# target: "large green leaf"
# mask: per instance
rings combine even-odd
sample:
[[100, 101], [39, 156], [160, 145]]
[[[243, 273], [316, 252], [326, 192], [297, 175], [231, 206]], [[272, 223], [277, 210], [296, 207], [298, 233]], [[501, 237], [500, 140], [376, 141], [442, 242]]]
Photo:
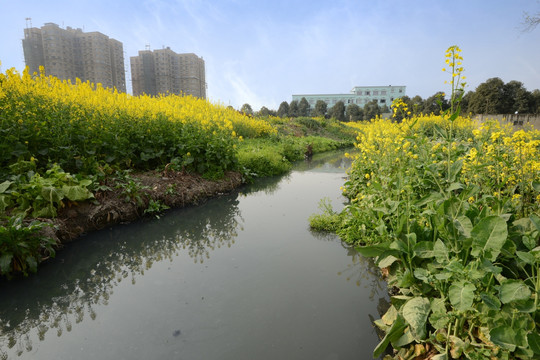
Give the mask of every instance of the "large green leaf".
[[535, 354], [540, 355], [540, 334], [537, 333], [539, 332], [532, 332], [527, 335], [528, 343], [530, 348]]
[[532, 253], [528, 252], [516, 251], [516, 254], [520, 260], [526, 264], [533, 265], [535, 262], [535, 257]]
[[420, 258], [432, 258], [433, 256], [433, 242], [431, 241], [421, 241], [416, 244], [413, 249], [414, 255]]
[[480, 295], [484, 304], [488, 306], [491, 309], [495, 310], [499, 310], [501, 306], [501, 303], [498, 298], [494, 295], [490, 293], [483, 293]]
[[355, 248], [359, 253], [365, 257], [374, 257], [379, 256], [389, 249], [388, 248], [387, 246], [379, 245], [370, 245], [366, 246], [360, 246]]
[[476, 256], [483, 255], [492, 261], [495, 261], [507, 239], [508, 231], [506, 222], [502, 217], [496, 216], [488, 216], [480, 221], [471, 231], [471, 236], [473, 239], [471, 255]]
[[447, 311], [445, 303], [445, 299], [441, 298], [435, 298], [430, 300], [431, 308], [431, 314], [429, 317], [429, 322], [435, 329], [439, 329], [446, 328], [448, 323], [451, 319], [451, 318]]
[[388, 267], [394, 263], [394, 262], [399, 260], [398, 258], [392, 255], [389, 255], [379, 260], [378, 265], [381, 269], [384, 268]]
[[404, 331], [407, 326], [402, 316], [398, 316], [385, 336], [382, 340], [377, 346], [374, 350], [373, 354], [373, 358], [377, 358], [382, 355], [382, 354], [386, 349], [390, 343], [398, 340], [403, 335]]
[[540, 232], [540, 218], [539, 216], [535, 214], [531, 214], [529, 218], [537, 230], [538, 231]]
[[3, 211], [10, 206], [10, 201], [8, 195], [2, 194], [0, 194], [0, 212]]
[[448, 250], [446, 246], [442, 241], [441, 239], [437, 239], [434, 244], [433, 249], [433, 254], [437, 261], [442, 264], [448, 262], [449, 256]]
[[56, 188], [51, 186], [44, 186], [41, 190], [41, 194], [42, 198], [51, 204], [56, 203], [58, 203], [63, 199], [64, 195], [61, 189]]
[[466, 216], [462, 215], [459, 215], [454, 221], [454, 225], [460, 234], [466, 238], [470, 238], [473, 227], [471, 220]]
[[431, 306], [430, 301], [426, 298], [420, 297], [416, 297], [406, 302], [403, 307], [402, 311], [404, 319], [408, 322], [411, 327], [412, 332], [414, 337], [418, 340], [423, 340], [426, 336], [426, 324], [428, 316], [431, 310]]
[[501, 346], [501, 347], [510, 351], [515, 351], [516, 347], [516, 334], [514, 330], [509, 326], [500, 326], [495, 328], [490, 331], [490, 340], [497, 345]]
[[75, 185], [77, 186], [72, 186], [64, 185], [63, 187], [62, 185], [62, 190], [66, 198], [72, 201], [81, 201], [93, 198], [93, 194], [87, 189], [81, 186]]
[[499, 292], [499, 297], [502, 303], [507, 304], [516, 301], [525, 300], [529, 299], [531, 295], [531, 291], [527, 285], [523, 281], [519, 280], [506, 280], [501, 284]]
[[476, 288], [472, 283], [465, 281], [460, 281], [453, 284], [449, 287], [449, 298], [451, 303], [457, 310], [462, 311], [466, 311], [472, 309], [472, 305], [474, 300], [474, 292]]
[[5, 192], [10, 186], [13, 182], [5, 180], [7, 181], [3, 181], [5, 182], [0, 183], [0, 194]]

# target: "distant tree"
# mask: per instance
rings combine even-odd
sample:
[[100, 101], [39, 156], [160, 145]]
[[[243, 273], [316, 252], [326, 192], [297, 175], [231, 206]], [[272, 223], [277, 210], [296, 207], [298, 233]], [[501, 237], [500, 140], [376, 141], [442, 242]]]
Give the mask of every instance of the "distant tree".
[[243, 104], [240, 110], [243, 113], [247, 115], [253, 115], [253, 110], [251, 106], [247, 103], [246, 103], [244, 104]]
[[524, 87], [523, 83], [514, 80], [507, 83], [503, 86], [503, 95], [501, 107], [501, 113], [507, 114], [516, 112], [523, 113], [529, 113], [530, 109], [531, 95]]
[[469, 102], [468, 110], [475, 114], [500, 114], [503, 107], [504, 82], [498, 77], [488, 79], [486, 82], [480, 84], [476, 89]]
[[368, 121], [377, 117], [381, 115], [381, 110], [378, 104], [377, 100], [372, 100], [364, 105], [363, 114], [364, 112], [364, 120]]
[[540, 90], [536, 89], [531, 93], [531, 113], [535, 114], [540, 115]]
[[391, 112], [389, 107], [385, 104], [381, 107], [381, 114], [388, 113], [390, 113]]
[[297, 100], [293, 100], [289, 105], [289, 111], [288, 113], [290, 117], [297, 117], [299, 113], [299, 105]]
[[409, 104], [408, 105], [409, 111], [411, 111], [412, 115], [418, 115], [422, 112], [423, 104], [424, 101], [418, 94], [411, 99]]
[[310, 105], [306, 98], [304, 97], [303, 96], [298, 105], [298, 116], [302, 116], [306, 117], [309, 116], [310, 112]]
[[289, 115], [289, 104], [285, 101], [283, 101], [280, 105], [277, 111], [277, 116], [282, 118], [284, 117], [288, 117]]
[[443, 95], [445, 94], [442, 92], [438, 92], [428, 98], [423, 102], [422, 111], [425, 114], [432, 114], [439, 115], [442, 111], [446, 111], [450, 106], [448, 101]]
[[354, 104], [349, 104], [346, 109], [345, 114], [345, 121], [352, 121], [354, 122], [359, 121], [363, 119], [363, 111], [358, 105]]
[[470, 113], [469, 104], [472, 97], [474, 93], [473, 91], [469, 91], [462, 97], [461, 104], [461, 109], [460, 113], [463, 115], [466, 115]]
[[345, 106], [343, 102], [344, 101], [339, 101], [334, 104], [334, 105], [328, 112], [329, 116], [336, 119], [340, 121], [345, 121]]
[[227, 108], [227, 109], [234, 110], [234, 107], [232, 105], [228, 105]]
[[321, 100], [317, 100], [317, 101], [314, 108], [313, 113], [314, 116], [325, 116], [327, 112], [327, 105], [325, 101]]
[[258, 115], [262, 117], [266, 117], [270, 115], [270, 111], [267, 107], [263, 106], [262, 106], [258, 113]]

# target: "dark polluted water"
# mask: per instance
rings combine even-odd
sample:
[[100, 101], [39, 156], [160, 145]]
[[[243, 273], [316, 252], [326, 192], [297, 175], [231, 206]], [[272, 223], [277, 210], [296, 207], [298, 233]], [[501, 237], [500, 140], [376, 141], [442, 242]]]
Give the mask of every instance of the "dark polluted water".
[[220, 359], [370, 359], [378, 339], [369, 317], [379, 318], [377, 308], [387, 300], [385, 283], [379, 278], [376, 266], [339, 241], [336, 236], [313, 233], [309, 229], [308, 217], [318, 211], [320, 199], [329, 198], [335, 209], [341, 209], [345, 200], [340, 193], [348, 163], [339, 152], [314, 158], [311, 162], [301, 162], [286, 176], [259, 180], [230, 194], [210, 200], [199, 206], [170, 211], [158, 219], [120, 226], [90, 234], [68, 245], [51, 261], [40, 268], [37, 274], [20, 281], [0, 284], [0, 359]]

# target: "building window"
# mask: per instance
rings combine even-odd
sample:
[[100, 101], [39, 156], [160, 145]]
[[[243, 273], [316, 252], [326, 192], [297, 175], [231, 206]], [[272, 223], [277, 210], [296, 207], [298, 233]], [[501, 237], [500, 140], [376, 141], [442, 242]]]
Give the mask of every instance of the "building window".
[[381, 91], [381, 95], [387, 95], [387, 91], [386, 90], [382, 90], [384, 91]]
[[382, 99], [381, 98], [380, 103], [384, 103], [382, 104], [386, 103], [386, 99]]
[[377, 90], [373, 91], [373, 95], [375, 96], [379, 95], [379, 91], [375, 91]]
[[399, 93], [402, 93], [404, 91], [401, 89], [399, 89]]
[[370, 95], [370, 91], [365, 91], [365, 95], [369, 96]]

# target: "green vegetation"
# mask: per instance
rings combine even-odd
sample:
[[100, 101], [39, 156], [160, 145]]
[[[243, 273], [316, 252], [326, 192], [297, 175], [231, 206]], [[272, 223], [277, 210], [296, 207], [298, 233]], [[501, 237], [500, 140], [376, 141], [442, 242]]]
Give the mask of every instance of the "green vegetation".
[[[33, 76], [10, 69], [0, 77], [0, 275], [10, 275], [19, 272], [25, 275], [36, 270], [38, 262], [55, 254], [51, 242], [41, 237], [42, 225], [32, 219], [57, 217], [60, 209], [75, 207], [81, 203], [91, 201], [98, 205], [104, 198], [103, 193], [114, 192], [127, 203], [134, 204], [140, 213], [156, 216], [168, 208], [160, 199], [150, 197], [151, 190], [139, 181], [137, 174], [150, 171], [202, 174], [206, 179], [220, 179], [229, 171], [241, 172], [248, 180], [254, 177], [276, 175], [289, 171], [292, 163], [310, 154], [353, 145], [354, 130], [332, 119], [302, 117], [291, 119], [270, 117], [253, 117], [249, 103], [242, 107], [243, 113], [188, 96], [134, 97], [87, 83], [72, 84], [44, 75]], [[307, 114], [309, 105], [304, 101], [293, 106], [294, 113]], [[175, 189], [171, 187], [165, 192], [172, 196]]]
[[463, 83], [460, 49], [452, 46], [447, 53], [446, 67], [451, 75], [452, 92], [448, 109], [439, 116], [411, 116], [406, 102], [396, 101], [393, 105], [395, 113], [405, 117], [401, 123], [379, 120], [360, 126], [356, 145], [358, 152], [342, 191], [351, 201], [340, 214], [336, 214], [327, 206], [323, 207], [323, 214], [311, 217], [313, 228], [324, 228], [337, 232], [344, 241], [357, 245], [358, 251], [365, 256], [374, 258], [387, 280], [391, 296], [391, 305], [384, 315], [374, 323], [386, 334], [374, 351], [374, 357], [381, 356], [389, 345], [395, 350], [390, 359], [534, 359], [540, 357], [540, 245], [540, 130], [515, 131], [496, 122], [489, 122], [479, 125], [459, 115]]

